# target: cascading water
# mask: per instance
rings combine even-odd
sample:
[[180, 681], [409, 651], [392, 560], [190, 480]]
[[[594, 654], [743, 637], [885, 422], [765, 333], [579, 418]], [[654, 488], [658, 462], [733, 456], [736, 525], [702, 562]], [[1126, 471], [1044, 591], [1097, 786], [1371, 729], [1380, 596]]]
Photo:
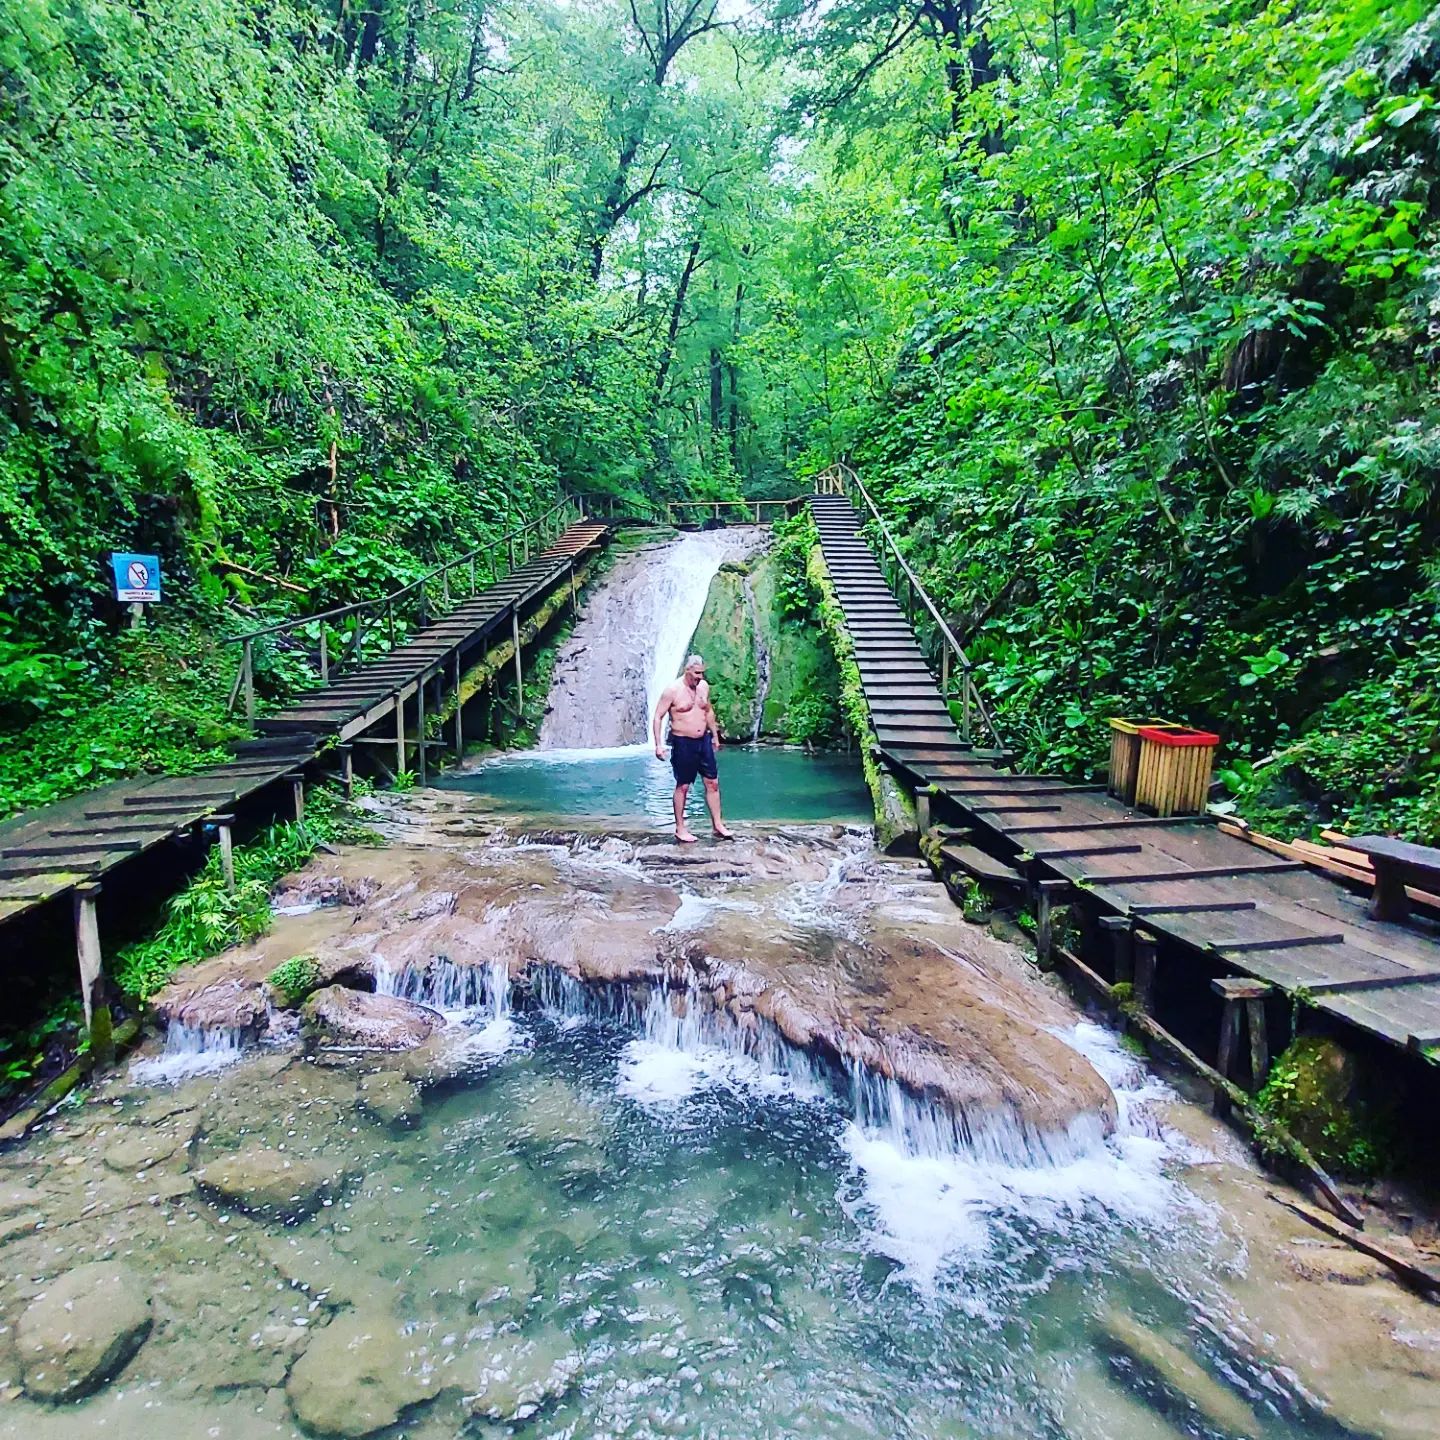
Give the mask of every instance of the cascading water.
[[242, 1027], [200, 1027], [173, 1021], [167, 1026], [164, 1050], [159, 1056], [134, 1063], [130, 1069], [131, 1078], [140, 1083], [166, 1083], [217, 1071], [237, 1061], [253, 1039], [253, 1033]]
[[623, 556], [590, 599], [583, 617], [557, 658], [549, 710], [541, 726], [540, 750], [589, 750], [643, 745], [660, 692], [677, 676], [702, 614], [712, 580], [724, 562], [746, 555], [757, 543], [753, 532], [732, 529], [694, 533]]
[[492, 962], [485, 967], [459, 965], [442, 956], [437, 956], [422, 966], [380, 967], [376, 973], [376, 991], [424, 1005], [445, 1015], [468, 1016], [475, 1014], [491, 1021], [503, 1020], [509, 1015], [511, 1007], [511, 983], [508, 968], [503, 962]]

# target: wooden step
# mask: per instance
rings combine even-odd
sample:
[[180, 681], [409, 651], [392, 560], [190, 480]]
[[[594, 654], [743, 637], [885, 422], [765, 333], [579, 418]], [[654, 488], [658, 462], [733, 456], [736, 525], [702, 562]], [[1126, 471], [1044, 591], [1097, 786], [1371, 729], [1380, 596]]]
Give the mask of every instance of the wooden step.
[[1018, 871], [989, 855], [975, 846], [952, 844], [942, 846], [940, 852], [943, 861], [980, 882], [1016, 886], [1024, 885], [1024, 878]]

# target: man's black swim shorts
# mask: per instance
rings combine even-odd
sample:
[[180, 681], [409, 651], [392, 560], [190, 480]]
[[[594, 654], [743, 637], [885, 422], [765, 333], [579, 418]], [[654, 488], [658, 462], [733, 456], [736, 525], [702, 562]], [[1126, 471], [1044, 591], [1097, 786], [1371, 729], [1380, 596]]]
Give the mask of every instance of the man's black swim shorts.
[[671, 763], [677, 786], [693, 784], [697, 774], [707, 779], [718, 779], [718, 767], [711, 734], [707, 731], [702, 737], [671, 736]]

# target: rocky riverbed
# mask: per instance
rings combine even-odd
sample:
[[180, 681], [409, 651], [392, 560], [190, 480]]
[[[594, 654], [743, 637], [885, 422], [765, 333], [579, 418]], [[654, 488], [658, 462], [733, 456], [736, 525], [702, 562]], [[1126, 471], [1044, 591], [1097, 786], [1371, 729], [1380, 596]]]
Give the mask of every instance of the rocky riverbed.
[[[270, 935], [189, 973], [162, 1000], [179, 1026], [228, 1028], [247, 1048], [234, 1055], [141, 1056], [0, 1160], [0, 1436], [44, 1440], [102, 1433], [137, 1439], [403, 1433], [407, 1436], [726, 1433], [736, 1411], [766, 1415], [763, 1434], [1134, 1437], [1192, 1434], [1430, 1436], [1440, 1431], [1440, 1312], [1266, 1198], [1270, 1187], [1224, 1131], [1162, 1087], [1005, 941], [966, 923], [919, 870], [875, 857], [858, 835], [828, 828], [756, 831], [734, 846], [684, 850], [643, 837], [518, 833], [453, 796], [423, 794], [376, 807], [389, 847], [324, 856], [284, 885]], [[277, 994], [267, 977], [296, 956], [297, 989]], [[965, 1117], [959, 1130], [917, 1123], [938, 1114]], [[506, 1014], [507, 994], [535, 1016]]]

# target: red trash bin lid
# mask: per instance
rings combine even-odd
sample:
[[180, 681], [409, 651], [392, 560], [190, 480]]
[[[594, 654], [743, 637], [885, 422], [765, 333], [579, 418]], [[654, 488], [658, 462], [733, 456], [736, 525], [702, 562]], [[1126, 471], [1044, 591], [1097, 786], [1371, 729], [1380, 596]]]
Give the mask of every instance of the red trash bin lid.
[[1220, 738], [1217, 734], [1197, 730], [1175, 729], [1163, 729], [1143, 727], [1138, 732], [1144, 740], [1167, 747], [1214, 747], [1219, 745]]

